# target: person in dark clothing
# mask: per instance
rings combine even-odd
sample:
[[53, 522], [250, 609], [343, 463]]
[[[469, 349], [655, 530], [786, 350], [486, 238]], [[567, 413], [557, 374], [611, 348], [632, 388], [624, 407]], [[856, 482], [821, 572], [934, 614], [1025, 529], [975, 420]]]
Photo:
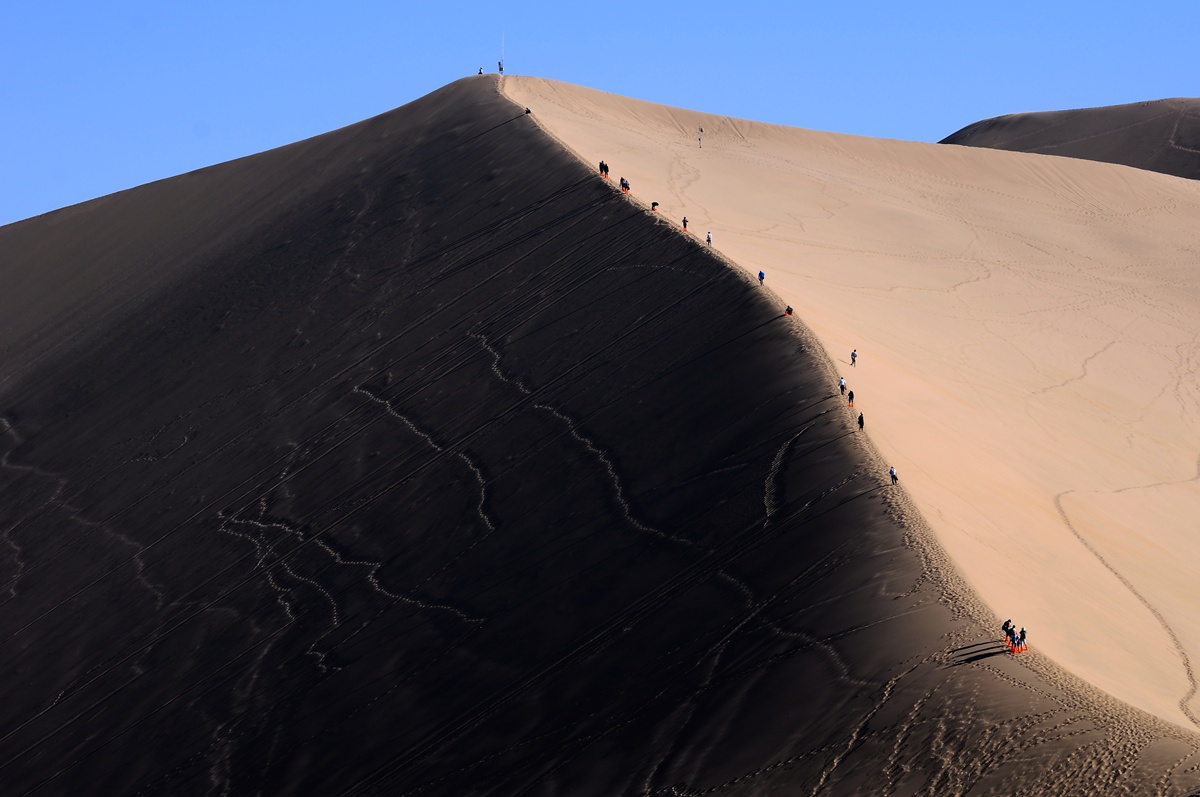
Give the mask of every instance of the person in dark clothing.
[[788, 317], [793, 315], [793, 309], [789, 304], [785, 309], [785, 313]]
[[530, 115], [531, 113], [531, 109], [527, 107], [525, 109], [525, 113], [526, 115]]
[[688, 227], [688, 220], [686, 216], [682, 218], [682, 223], [684, 231], [687, 231]]
[[651, 210], [656, 212], [658, 208], [659, 203], [657, 202], [652, 202]]
[[765, 272], [761, 270], [758, 274], [758, 278], [760, 283], [760, 286], [764, 284], [765, 278]]
[[483, 69], [484, 68], [480, 67], [478, 73], [480, 75], [484, 74], [483, 73]]
[[850, 390], [847, 395], [848, 401], [848, 406], [853, 407], [854, 405], [854, 394], [853, 390]]
[[1002, 631], [1007, 637], [1009, 633], [1010, 629], [1014, 627], [1011, 619], [1007, 619], [1002, 625]]
[[865, 426], [863, 413], [858, 414], [858, 424], [860, 431], [864, 430]]

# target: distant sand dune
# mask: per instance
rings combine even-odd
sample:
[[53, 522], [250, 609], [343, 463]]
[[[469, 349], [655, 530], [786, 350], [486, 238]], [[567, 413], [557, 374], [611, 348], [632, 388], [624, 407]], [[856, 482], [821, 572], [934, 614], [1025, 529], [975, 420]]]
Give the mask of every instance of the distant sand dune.
[[[898, 466], [904, 484], [967, 579], [998, 613], [1030, 627], [1039, 649], [1112, 694], [1185, 727], [1197, 728], [1195, 664], [1200, 655], [1200, 539], [1194, 528], [1200, 513], [1200, 382], [1200, 283], [1194, 278], [1200, 252], [1200, 184], [1084, 161], [864, 138], [785, 128], [661, 106], [545, 80], [509, 76], [503, 90], [588, 163], [605, 158], [614, 172], [630, 178], [639, 202], [660, 201], [660, 214], [675, 223], [686, 214], [697, 236], [711, 229], [718, 249], [752, 274], [766, 270], [766, 286], [812, 327], [849, 382], [885, 460]], [[860, 365], [851, 369], [847, 355], [856, 346]]]

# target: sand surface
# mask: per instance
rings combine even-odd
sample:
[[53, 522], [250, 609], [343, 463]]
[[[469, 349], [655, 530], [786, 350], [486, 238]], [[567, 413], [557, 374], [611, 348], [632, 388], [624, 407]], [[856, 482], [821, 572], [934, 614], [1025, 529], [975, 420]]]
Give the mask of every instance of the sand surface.
[[1018, 113], [975, 122], [947, 137], [941, 143], [1079, 158], [1125, 165], [1191, 179], [1200, 179], [1200, 98], [1177, 98], [1105, 107], [1048, 112]]
[[[1015, 656], [1002, 647], [992, 614], [959, 578], [904, 491], [889, 484], [873, 441], [907, 451], [906, 433], [953, 455], [953, 441], [926, 440], [930, 421], [887, 416], [893, 403], [931, 384], [894, 351], [872, 343], [870, 315], [847, 314], [838, 353], [858, 344], [864, 358], [851, 377], [873, 436], [860, 433], [835, 386], [838, 370], [783, 299], [595, 176], [485, 76], [466, 78], [398, 110], [322, 136], [0, 228], [0, 309], [0, 668], [0, 782], [2, 794], [563, 795], [1194, 795], [1200, 787], [1200, 735], [1104, 695], [1037, 652]], [[905, 457], [901, 482], [933, 502], [940, 484]], [[1121, 508], [1060, 501], [1076, 527]], [[1069, 542], [1047, 550], [1086, 571]], [[860, 268], [871, 312], [888, 311]], [[721, 246], [737, 232], [713, 225]]]
[[614, 175], [632, 181], [633, 196], [676, 224], [685, 216], [698, 239], [711, 230], [716, 250], [752, 274], [766, 270], [765, 290], [796, 309], [831, 354], [855, 395], [868, 431], [967, 580], [997, 613], [1029, 628], [1033, 646], [1114, 696], [1184, 727], [1197, 728], [1196, 669], [1200, 660], [1200, 420], [1200, 280], [1200, 184], [1107, 164], [1014, 153], [863, 138], [779, 127], [651, 104], [537, 78], [508, 76], [502, 89], [588, 164], [605, 159]]

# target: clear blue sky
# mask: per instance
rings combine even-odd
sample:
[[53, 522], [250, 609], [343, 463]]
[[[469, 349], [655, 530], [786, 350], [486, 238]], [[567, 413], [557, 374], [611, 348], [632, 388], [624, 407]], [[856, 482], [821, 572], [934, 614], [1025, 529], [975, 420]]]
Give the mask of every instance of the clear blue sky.
[[0, 15], [0, 224], [320, 134], [397, 107], [480, 68], [494, 72], [504, 37], [507, 72], [552, 78], [662, 103], [774, 123], [877, 137], [935, 141], [976, 120], [1012, 112], [1074, 108], [1200, 94], [1200, 66], [1196, 58], [1200, 2], [1135, 3], [1077, 2], [936, 3], [864, 2], [596, 2], [310, 2], [67, 2], [9, 2]]

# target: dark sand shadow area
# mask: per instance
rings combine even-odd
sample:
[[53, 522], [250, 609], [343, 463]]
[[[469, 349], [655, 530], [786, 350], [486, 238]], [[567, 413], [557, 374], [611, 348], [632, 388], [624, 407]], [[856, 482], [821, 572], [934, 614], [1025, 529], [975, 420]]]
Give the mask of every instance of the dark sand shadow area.
[[497, 92], [494, 77], [464, 79], [398, 110], [318, 138], [0, 228], [8, 323], [0, 332], [0, 652], [4, 668], [0, 772], [5, 794], [607, 795], [794, 794], [1183, 794], [1200, 786], [1198, 737], [1092, 694], [1036, 655], [996, 655], [999, 633], [954, 578], [846, 413], [824, 355], [762, 290], [589, 173]]

